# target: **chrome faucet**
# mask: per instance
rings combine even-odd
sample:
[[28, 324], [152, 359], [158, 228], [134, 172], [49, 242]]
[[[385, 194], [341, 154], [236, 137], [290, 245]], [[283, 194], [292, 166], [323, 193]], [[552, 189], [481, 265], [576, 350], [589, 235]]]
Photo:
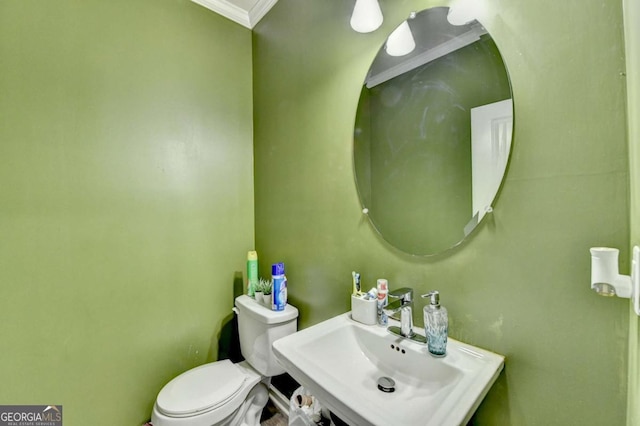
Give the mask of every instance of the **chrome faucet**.
[[399, 336], [422, 343], [426, 343], [426, 339], [424, 336], [417, 334], [413, 331], [413, 314], [412, 310], [413, 304], [413, 289], [405, 287], [387, 293], [389, 297], [397, 300], [389, 304], [383, 308], [384, 312], [390, 317], [400, 322], [401, 327], [393, 326], [388, 327], [388, 331]]

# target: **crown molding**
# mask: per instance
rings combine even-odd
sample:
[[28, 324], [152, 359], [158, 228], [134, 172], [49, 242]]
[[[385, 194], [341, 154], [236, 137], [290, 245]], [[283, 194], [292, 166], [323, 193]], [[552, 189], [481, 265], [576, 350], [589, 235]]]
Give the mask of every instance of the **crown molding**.
[[266, 15], [277, 2], [279, 0], [258, 0], [254, 6], [250, 9], [248, 14], [249, 16], [250, 28], [253, 29], [258, 22]]
[[242, 7], [238, 6], [235, 2], [227, 0], [190, 0], [233, 21], [249, 29], [253, 29], [254, 27], [266, 14], [275, 4], [278, 0], [257, 0], [253, 6], [248, 10]]

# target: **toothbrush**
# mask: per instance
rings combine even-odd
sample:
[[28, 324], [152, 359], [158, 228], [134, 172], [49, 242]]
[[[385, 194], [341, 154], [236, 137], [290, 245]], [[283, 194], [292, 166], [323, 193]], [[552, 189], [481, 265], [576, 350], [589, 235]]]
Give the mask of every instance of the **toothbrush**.
[[358, 296], [361, 292], [360, 278], [360, 274], [354, 271], [352, 272], [353, 288], [353, 294], [354, 296]]

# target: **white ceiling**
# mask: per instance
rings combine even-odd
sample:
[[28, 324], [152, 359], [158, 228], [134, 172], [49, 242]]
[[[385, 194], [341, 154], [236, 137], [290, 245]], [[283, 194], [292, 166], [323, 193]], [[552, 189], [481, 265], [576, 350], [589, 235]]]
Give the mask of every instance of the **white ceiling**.
[[190, 0], [242, 25], [247, 28], [252, 29], [259, 21], [275, 4], [278, 0]]

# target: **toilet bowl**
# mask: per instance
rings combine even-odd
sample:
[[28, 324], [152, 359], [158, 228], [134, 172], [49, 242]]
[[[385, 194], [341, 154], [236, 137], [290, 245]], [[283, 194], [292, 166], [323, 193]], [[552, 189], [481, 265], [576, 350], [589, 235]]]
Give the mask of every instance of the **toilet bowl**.
[[236, 298], [234, 311], [238, 314], [238, 327], [242, 354], [246, 360], [235, 364], [228, 360], [223, 360], [199, 366], [179, 375], [164, 386], [158, 395], [152, 413], [151, 423], [155, 426], [252, 426], [259, 425], [260, 415], [268, 399], [268, 387], [271, 376], [282, 374], [285, 370], [277, 363], [270, 347], [274, 341], [296, 331], [296, 319], [299, 313], [295, 307], [287, 305], [284, 311], [276, 312], [268, 309], [248, 296], [244, 295]]

